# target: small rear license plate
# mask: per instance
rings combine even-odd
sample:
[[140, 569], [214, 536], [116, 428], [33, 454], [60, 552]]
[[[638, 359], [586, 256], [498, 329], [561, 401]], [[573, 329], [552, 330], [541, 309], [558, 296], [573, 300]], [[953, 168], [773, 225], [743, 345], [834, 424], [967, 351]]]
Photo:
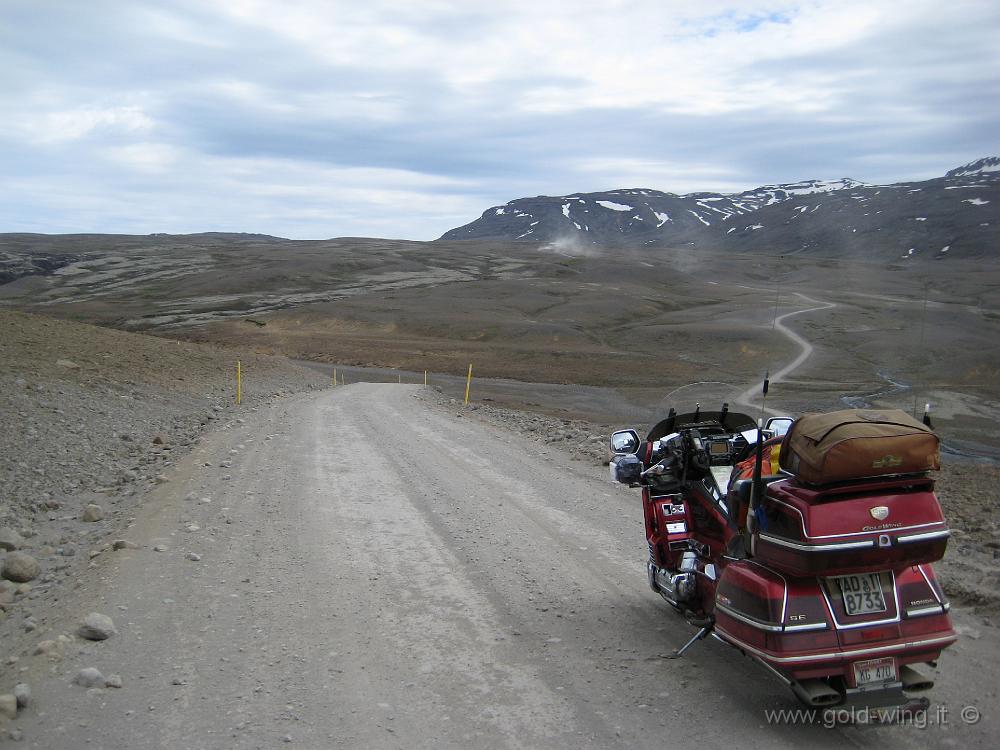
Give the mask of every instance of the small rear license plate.
[[895, 663], [892, 657], [883, 658], [859, 662], [855, 662], [853, 666], [856, 685], [859, 687], [872, 684], [889, 682], [893, 682], [897, 679]]
[[886, 606], [878, 573], [868, 573], [864, 574], [841, 576], [835, 577], [841, 590], [846, 612], [848, 616], [885, 612]]

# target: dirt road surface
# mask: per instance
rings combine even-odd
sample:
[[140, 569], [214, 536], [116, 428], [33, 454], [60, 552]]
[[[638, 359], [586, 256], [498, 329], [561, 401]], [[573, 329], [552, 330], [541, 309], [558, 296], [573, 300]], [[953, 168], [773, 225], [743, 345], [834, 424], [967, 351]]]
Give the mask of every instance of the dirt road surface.
[[[639, 493], [607, 482], [600, 467], [583, 466], [558, 450], [484, 424], [459, 407], [440, 403], [417, 385], [357, 384], [262, 405], [206, 437], [150, 496], [127, 534], [140, 548], [103, 554], [61, 603], [68, 620], [48, 623], [50, 639], [93, 610], [113, 616], [119, 633], [102, 642], [75, 641], [61, 661], [22, 660], [23, 679], [32, 683], [35, 708], [18, 721], [27, 747], [43, 748], [424, 748], [633, 748], [736, 743], [742, 748], [996, 746], [996, 686], [983, 663], [996, 663], [996, 630], [958, 611], [956, 621], [968, 636], [943, 657], [933, 698], [950, 712], [938, 727], [825, 728], [820, 724], [772, 724], [764, 711], [796, 706], [784, 688], [736, 652], [710, 639], [676, 662], [663, 659], [693, 632], [646, 586]], [[83, 666], [122, 676], [122, 688], [87, 689], [69, 683]], [[982, 710], [981, 722], [966, 725], [959, 712], [969, 704]]]

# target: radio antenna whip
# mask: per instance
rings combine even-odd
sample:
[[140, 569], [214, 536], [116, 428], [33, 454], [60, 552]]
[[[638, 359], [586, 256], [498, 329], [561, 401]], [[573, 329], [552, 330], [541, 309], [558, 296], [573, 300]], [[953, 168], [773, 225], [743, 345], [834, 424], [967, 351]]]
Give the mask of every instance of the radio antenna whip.
[[758, 428], [763, 428], [765, 410], [766, 400], [769, 388], [769, 370], [766, 371], [762, 389], [762, 399], [759, 418], [758, 421]]
[[[925, 285], [921, 320], [920, 333], [917, 356], [921, 357], [923, 352], [925, 336], [926, 321], [928, 304], [928, 287]], [[913, 391], [913, 417], [917, 419], [918, 397], [916, 382], [914, 382]]]
[[763, 451], [763, 423], [764, 407], [769, 386], [769, 372], [767, 372], [763, 383], [762, 394], [761, 416], [758, 423], [755, 459], [751, 489], [750, 512], [757, 515], [758, 525], [762, 525], [765, 520], [761, 511], [763, 490], [762, 475]]

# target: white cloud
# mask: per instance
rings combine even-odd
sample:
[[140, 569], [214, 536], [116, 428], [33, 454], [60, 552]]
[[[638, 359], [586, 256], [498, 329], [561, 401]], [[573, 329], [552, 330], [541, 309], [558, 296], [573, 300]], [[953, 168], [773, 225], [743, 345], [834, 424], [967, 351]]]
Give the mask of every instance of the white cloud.
[[149, 130], [154, 126], [154, 121], [141, 108], [134, 106], [117, 106], [113, 107], [85, 107], [35, 114], [21, 119], [20, 130], [25, 137], [38, 143], [49, 143], [78, 140], [96, 131], [103, 130], [123, 132], [128, 133]]
[[179, 149], [169, 144], [150, 142], [139, 142], [126, 145], [109, 147], [104, 150], [105, 157], [125, 170], [131, 170], [141, 172], [165, 172], [178, 164], [180, 153]]
[[5, 85], [0, 91], [0, 151], [8, 194], [26, 190], [0, 211], [0, 231], [27, 227], [100, 231], [243, 229], [300, 237], [351, 234], [433, 237], [513, 197], [643, 186], [672, 192], [735, 191], [778, 181], [849, 176], [874, 183], [938, 175], [948, 168], [995, 151], [1000, 122], [999, 5], [968, 0], [767, 0], [604, 0], [600, 2], [516, 0], [475, 3], [440, 0], [371, 0], [361, 3], [321, 0], [150, 0], [141, 4], [30, 3], [1, 21], [10, 29], [0, 50]]

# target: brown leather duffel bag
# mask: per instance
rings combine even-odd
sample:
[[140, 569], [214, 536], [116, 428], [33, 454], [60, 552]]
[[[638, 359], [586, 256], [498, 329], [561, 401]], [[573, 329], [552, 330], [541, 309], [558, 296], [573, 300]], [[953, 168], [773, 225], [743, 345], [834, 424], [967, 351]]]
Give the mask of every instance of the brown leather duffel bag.
[[795, 421], [784, 438], [780, 452], [780, 467], [808, 484], [824, 484], [887, 475], [918, 473], [940, 469], [939, 439], [929, 428], [900, 410], [870, 410], [858, 409], [824, 413], [805, 414]]

